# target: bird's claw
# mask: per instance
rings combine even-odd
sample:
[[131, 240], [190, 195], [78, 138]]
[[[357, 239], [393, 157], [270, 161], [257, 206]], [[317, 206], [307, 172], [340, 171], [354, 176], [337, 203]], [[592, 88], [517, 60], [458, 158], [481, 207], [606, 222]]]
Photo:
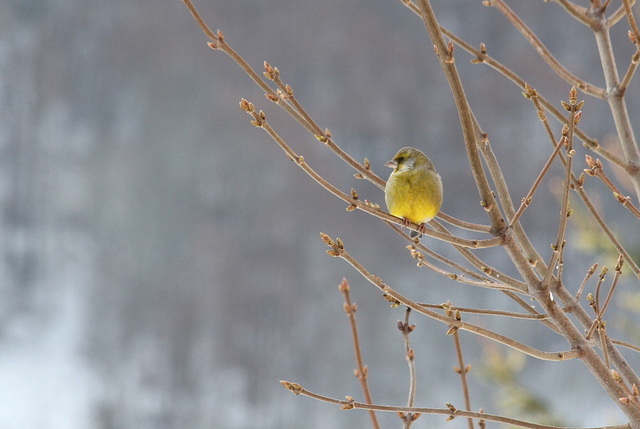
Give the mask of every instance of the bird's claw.
[[419, 238], [422, 238], [423, 234], [427, 233], [426, 232], [426, 226], [424, 222], [418, 226], [419, 236]]
[[422, 223], [418, 225], [417, 231], [412, 230], [409, 228], [411, 223], [411, 221], [406, 218], [403, 218], [403, 230], [405, 227], [410, 230], [410, 235], [412, 238], [418, 235], [419, 233], [419, 238], [422, 238], [423, 234], [427, 233], [426, 232], [426, 227], [425, 223]]

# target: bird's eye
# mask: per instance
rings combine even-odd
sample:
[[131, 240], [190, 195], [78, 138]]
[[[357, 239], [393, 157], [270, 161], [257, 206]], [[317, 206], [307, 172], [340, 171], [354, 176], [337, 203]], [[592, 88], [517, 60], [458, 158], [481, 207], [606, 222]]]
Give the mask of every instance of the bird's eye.
[[405, 157], [404, 156], [400, 156], [396, 158], [396, 162], [399, 163], [403, 162], [405, 159]]

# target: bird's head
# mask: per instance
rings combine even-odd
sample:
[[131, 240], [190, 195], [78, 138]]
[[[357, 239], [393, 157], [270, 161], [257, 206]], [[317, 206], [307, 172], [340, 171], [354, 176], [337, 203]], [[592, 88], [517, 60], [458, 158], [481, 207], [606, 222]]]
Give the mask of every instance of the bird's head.
[[401, 172], [410, 170], [417, 167], [425, 166], [429, 169], [435, 170], [429, 158], [420, 150], [410, 147], [406, 147], [399, 150], [396, 154], [393, 159], [385, 164], [386, 167], [393, 168], [395, 172]]

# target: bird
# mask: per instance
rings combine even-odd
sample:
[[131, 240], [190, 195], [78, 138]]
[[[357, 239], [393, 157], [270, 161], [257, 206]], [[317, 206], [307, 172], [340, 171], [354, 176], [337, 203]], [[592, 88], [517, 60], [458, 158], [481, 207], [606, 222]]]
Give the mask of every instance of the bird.
[[[439, 212], [443, 198], [443, 190], [441, 178], [428, 157], [420, 150], [410, 147], [404, 147], [397, 152], [393, 159], [386, 163], [385, 166], [393, 169], [385, 185], [385, 201], [390, 214], [402, 218], [405, 226], [412, 222], [419, 225], [420, 237], [426, 230], [425, 223], [434, 218]], [[411, 238], [419, 234], [415, 231], [411, 231]]]

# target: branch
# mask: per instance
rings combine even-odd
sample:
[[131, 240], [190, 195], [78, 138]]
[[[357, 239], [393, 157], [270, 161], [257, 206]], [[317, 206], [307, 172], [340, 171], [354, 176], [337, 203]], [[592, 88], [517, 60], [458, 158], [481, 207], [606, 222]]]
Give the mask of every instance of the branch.
[[602, 180], [605, 185], [611, 190], [615, 198], [635, 216], [640, 218], [640, 210], [631, 202], [631, 198], [627, 196], [623, 196], [621, 192], [606, 175], [601, 161], [598, 159], [594, 160], [590, 155], [586, 155], [586, 162], [589, 168], [584, 170], [588, 175], [597, 177]]
[[491, 190], [478, 153], [478, 142], [476, 137], [473, 116], [454, 62], [453, 51], [453, 43], [446, 43], [434, 13], [428, 0], [417, 0], [421, 14], [446, 78], [452, 91], [462, 128], [467, 155], [475, 182], [481, 198], [481, 204], [488, 213], [494, 230], [501, 230], [506, 226], [495, 202], [495, 198]]
[[465, 330], [487, 338], [515, 349], [523, 353], [541, 360], [558, 361], [573, 359], [580, 357], [582, 352], [578, 350], [573, 350], [557, 352], [544, 352], [482, 327], [462, 321], [453, 321], [448, 317], [425, 308], [405, 297], [395, 290], [384, 283], [379, 277], [372, 274], [346, 251], [342, 242], [338, 237], [335, 241], [326, 234], [321, 233], [322, 240], [332, 249], [326, 251], [331, 257], [338, 257], [346, 261], [353, 267], [366, 279], [386, 295], [388, 300], [397, 305], [401, 304], [406, 306], [419, 313], [457, 329]]
[[309, 132], [328, 147], [344, 161], [358, 172], [361, 178], [365, 178], [380, 188], [384, 190], [384, 181], [372, 172], [370, 168], [359, 163], [336, 145], [332, 139], [329, 130], [322, 131], [297, 101], [293, 95], [293, 91], [289, 85], [285, 85], [280, 79], [278, 69], [264, 61], [265, 71], [263, 75], [268, 79], [274, 81], [280, 86], [280, 91], [274, 91], [246, 61], [234, 50], [229, 46], [220, 30], [215, 34], [210, 30], [193, 5], [190, 0], [183, 0], [198, 24], [205, 34], [211, 41], [208, 46], [215, 50], [221, 50], [232, 58], [259, 87], [264, 91], [267, 98], [282, 108]]
[[553, 2], [558, 4], [562, 7], [573, 17], [580, 22], [589, 27], [596, 25], [594, 21], [588, 14], [588, 9], [577, 5], [567, 0], [552, 0]]
[[444, 415], [448, 416], [448, 421], [452, 420], [457, 417], [464, 417], [501, 423], [531, 429], [631, 429], [630, 425], [624, 425], [588, 428], [573, 428], [542, 425], [496, 415], [467, 411], [456, 409], [452, 404], [447, 404], [447, 409], [392, 406], [380, 405], [370, 405], [355, 401], [351, 396], [346, 396], [346, 400], [341, 400], [314, 393], [303, 388], [300, 384], [283, 380], [279, 380], [282, 386], [294, 394], [306, 396], [320, 401], [341, 406], [342, 410], [363, 409], [399, 413], [418, 413], [425, 414]]
[[632, 5], [630, 0], [623, 0], [622, 2], [624, 9], [625, 13], [627, 17], [633, 38], [634, 44], [640, 41], [640, 31], [636, 22], [632, 9], [631, 10]]
[[[623, 4], [619, 6], [619, 8], [608, 18], [607, 23], [607, 27], [612, 28], [618, 22], [623, 18], [626, 16], [625, 4]], [[629, 6], [633, 6], [636, 2], [636, 0], [632, 0]]]
[[[470, 364], [465, 366], [463, 357], [459, 334], [457, 329], [453, 329], [452, 335], [453, 337], [456, 350], [456, 354], [458, 358], [458, 367], [454, 366], [454, 370], [460, 377], [463, 391], [463, 395], [465, 402], [465, 407], [467, 411], [471, 411], [471, 404], [467, 379], [467, 375], [471, 368]], [[461, 316], [459, 312], [455, 312], [450, 309], [445, 312], [452, 319], [460, 321], [461, 320]], [[468, 423], [469, 429], [474, 429], [473, 419], [469, 418]]]
[[559, 143], [558, 143], [536, 179], [535, 179], [533, 184], [526, 196], [522, 200], [521, 205], [518, 210], [513, 216], [510, 220], [509, 226], [513, 227], [518, 221], [520, 217], [531, 202], [534, 194], [542, 180], [548, 171], [552, 163], [558, 154], [560, 149], [563, 146]]
[[486, 6], [492, 6], [497, 8], [527, 40], [535, 49], [536, 51], [557, 75], [572, 85], [577, 87], [585, 93], [601, 99], [605, 98], [605, 90], [582, 80], [570, 72], [559, 63], [537, 37], [522, 21], [502, 0], [486, 0], [482, 3]]
[[[373, 404], [367, 380], [368, 378], [368, 366], [363, 364], [355, 315], [358, 306], [355, 303], [351, 304], [350, 295], [350, 288], [346, 279], [344, 277], [339, 287], [340, 291], [343, 295], [345, 300], [344, 309], [349, 318], [352, 332], [357, 368], [354, 372], [361, 384], [366, 403], [369, 404]], [[378, 429], [379, 425], [374, 411], [370, 409], [369, 413], [374, 429]]]
[[463, 313], [474, 314], [501, 316], [519, 319], [542, 320], [549, 319], [548, 315], [538, 313], [530, 314], [519, 313], [489, 309], [483, 309], [464, 307], [453, 306], [449, 304], [451, 303], [435, 304], [419, 303], [419, 305], [425, 308], [437, 309], [441, 309], [448, 311]]
[[[594, 29], [594, 33], [606, 83], [606, 99], [610, 107], [622, 149], [626, 160], [628, 164], [626, 171], [633, 182], [636, 193], [636, 197], [640, 199], [640, 154], [629, 116], [624, 96], [624, 92], [620, 91], [620, 82], [610, 38], [609, 27], [604, 25]], [[592, 6], [592, 14], [595, 19], [604, 20], [603, 11]]]
[[[560, 253], [564, 247], [567, 221], [571, 213], [569, 209], [569, 193], [571, 186], [572, 171], [571, 170], [573, 158], [575, 151], [573, 148], [573, 138], [575, 126], [579, 121], [581, 114], [580, 110], [584, 102], [577, 102], [577, 92], [574, 86], [571, 88], [569, 97], [570, 99], [569, 103], [561, 102], [570, 115], [569, 125], [563, 128], [563, 145], [565, 146], [568, 160], [565, 167], [565, 177], [563, 185], [563, 193], [557, 240], [554, 246], [552, 246], [553, 252], [545, 276], [542, 281], [543, 287], [548, 287]], [[559, 272], [558, 279], [561, 279]]]
[[[415, 325], [409, 325], [409, 318], [411, 309], [407, 307], [405, 313], [405, 319], [404, 324], [402, 321], [398, 321], [397, 325], [399, 330], [402, 332], [405, 345], [406, 358], [410, 374], [410, 386], [407, 407], [411, 409], [414, 405], [416, 391], [417, 377], [414, 352], [410, 345], [409, 336], [411, 332], [415, 329]], [[408, 429], [411, 425], [420, 415], [419, 413], [398, 413], [403, 421], [405, 429]]]
[[[320, 175], [307, 164], [303, 156], [296, 154], [291, 148], [275, 131], [266, 120], [266, 116], [262, 110], [256, 112], [254, 104], [242, 98], [240, 104], [241, 108], [254, 119], [251, 122], [254, 126], [265, 130], [269, 135], [281, 148], [289, 158], [321, 186], [335, 196], [341, 199], [349, 204], [346, 210], [351, 211], [357, 209], [364, 211], [388, 222], [403, 226], [408, 226], [404, 220], [389, 214], [381, 210], [379, 205], [360, 200], [357, 193], [352, 189], [351, 195], [348, 195], [331, 184]], [[430, 230], [422, 231], [419, 225], [409, 222], [408, 227], [413, 230], [422, 232], [426, 235], [453, 244], [464, 247], [477, 248], [484, 248], [493, 247], [499, 245], [502, 241], [502, 237], [496, 237], [484, 240], [468, 240], [439, 232]], [[434, 222], [433, 219], [430, 224]]]
[[[526, 91], [526, 82], [514, 72], [487, 54], [486, 45], [481, 43], [479, 51], [463, 40], [442, 26], [440, 27], [442, 32], [464, 50], [476, 57], [470, 61], [474, 64], [485, 64], [497, 71], [515, 84], [522, 90]], [[627, 163], [600, 146], [597, 140], [591, 138], [577, 127], [576, 134], [584, 144], [588, 148], [599, 154], [604, 158], [618, 165], [625, 170], [628, 166]], [[538, 93], [537, 95], [542, 105], [559, 121], [564, 124], [567, 120], [564, 114]], [[409, 1], [402, 1], [408, 8], [418, 16], [421, 16], [418, 7]]]

